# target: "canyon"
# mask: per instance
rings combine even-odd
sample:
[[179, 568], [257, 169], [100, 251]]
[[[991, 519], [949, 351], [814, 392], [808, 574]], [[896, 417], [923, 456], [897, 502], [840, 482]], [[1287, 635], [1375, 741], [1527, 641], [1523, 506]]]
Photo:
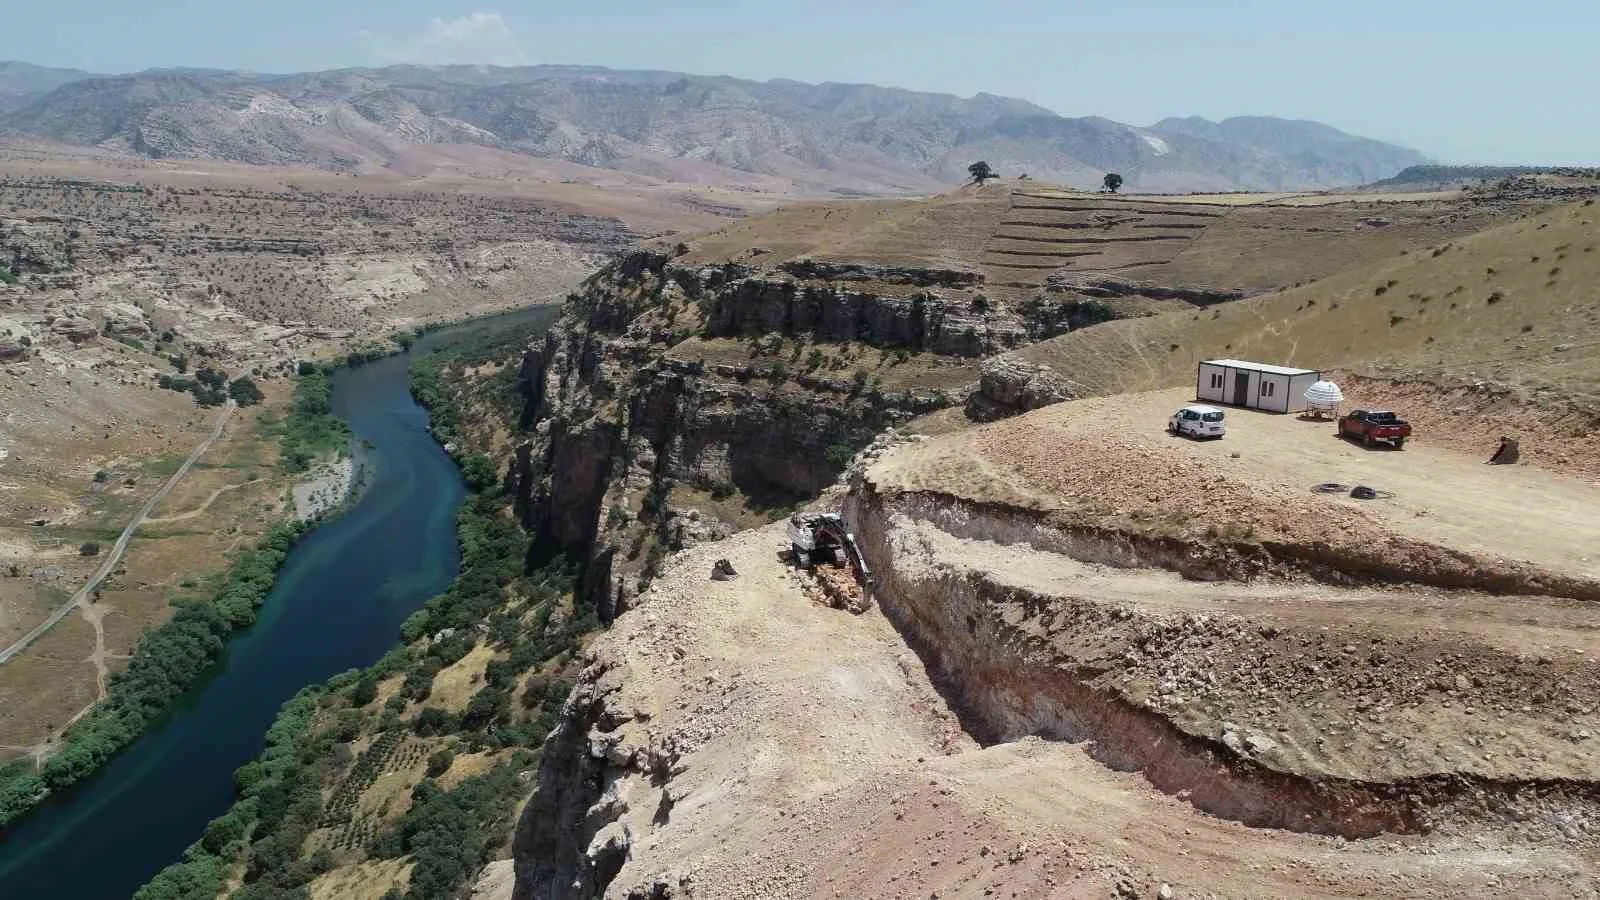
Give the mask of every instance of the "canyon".
[[[1561, 172], [1447, 191], [1174, 195], [1096, 194], [1014, 177], [922, 198], [793, 201], [716, 189], [509, 182], [485, 191], [323, 173], [93, 155], [31, 162], [1, 193], [19, 285], [4, 308], [17, 350], [0, 386], [47, 425], [56, 403], [141, 419], [143, 431], [62, 415], [59, 423], [17, 432], [11, 464], [30, 466], [55, 529], [116, 510], [75, 491], [99, 467], [129, 504], [151, 480], [73, 435], [85, 426], [172, 443], [174, 421], [202, 426], [188, 394], [159, 389], [177, 354], [254, 375], [267, 396], [227, 465], [183, 495], [196, 516], [237, 516], [243, 538], [286, 512], [282, 476], [268, 441], [291, 379], [307, 359], [383, 352], [440, 322], [542, 301], [555, 320], [437, 362], [423, 393], [476, 494], [464, 578], [405, 625], [403, 644], [370, 669], [338, 676], [290, 704], [295, 761], [285, 775], [320, 789], [260, 840], [209, 843], [149, 889], [166, 890], [203, 866], [210, 877], [322, 897], [423, 895], [476, 870], [475, 897], [1564, 896], [1596, 888], [1592, 178]], [[1229, 438], [1191, 445], [1161, 433], [1199, 359], [1230, 353], [1314, 366], [1345, 385], [1350, 402], [1402, 406], [1420, 427], [1403, 454], [1333, 442], [1323, 425], [1231, 412]], [[840, 511], [874, 579], [866, 603], [788, 561], [784, 520], [804, 510]], [[424, 841], [449, 803], [471, 804], [471, 835], [444, 860]], [[113, 672], [134, 606], [119, 582], [107, 591]], [[1524, 464], [1495, 470], [1479, 464], [1501, 428], [1522, 439]], [[158, 623], [170, 586], [154, 570], [137, 586]], [[1376, 485], [1373, 501], [1310, 493], [1325, 481]], [[71, 693], [37, 718], [46, 727], [93, 698]], [[218, 821], [256, 821], [252, 796]]]
[[[611, 626], [585, 649], [585, 667], [549, 741], [509, 861], [490, 864], [482, 897], [1041, 896], [1566, 896], [1595, 889], [1594, 642], [1588, 620], [1600, 577], [1582, 535], [1594, 534], [1595, 411], [1565, 349], [1594, 302], [1568, 290], [1589, 270], [1585, 197], [1439, 196], [1363, 209], [1357, 197], [1323, 208], [1073, 196], [1007, 183], [930, 200], [791, 208], [622, 256], [570, 298], [556, 327], [522, 356], [525, 436], [510, 473], [523, 520], [548, 546], [588, 560], [576, 590]], [[1424, 445], [1385, 455], [1334, 442], [1315, 423], [1240, 411], [1221, 443], [1194, 446], [1159, 431], [1198, 359], [1230, 343], [1333, 373], [1354, 403], [1405, 402], [1431, 429]], [[1044, 246], [1049, 271], [1016, 270], [1004, 253], [1020, 206], [1056, 206], [1086, 222], [1123, 214], [1162, 228], [1185, 212], [1217, 218], [1173, 253], [1090, 261]], [[872, 567], [870, 609], [838, 610], [812, 575], [787, 563], [782, 519], [797, 509], [840, 509]], [[1373, 284], [1435, 299], [1492, 251], [1533, 329], [1466, 311], [1410, 334], [1376, 321], [1394, 302]], [[1499, 340], [1523, 342], [1517, 383], [1486, 382], [1430, 365]], [[1503, 473], [1482, 466], [1496, 423], [1513, 423], [1536, 457]], [[1328, 479], [1381, 486], [1388, 500], [1325, 499], [1306, 488]], [[1558, 255], [1568, 268], [1534, 301], [1518, 280]], [[1219, 256], [1245, 227], [1259, 254]], [[1319, 247], [1318, 253], [1271, 253], [1273, 241]], [[1548, 303], [1572, 330], [1538, 325]], [[1148, 263], [1136, 281], [1117, 273], [1129, 261]]]

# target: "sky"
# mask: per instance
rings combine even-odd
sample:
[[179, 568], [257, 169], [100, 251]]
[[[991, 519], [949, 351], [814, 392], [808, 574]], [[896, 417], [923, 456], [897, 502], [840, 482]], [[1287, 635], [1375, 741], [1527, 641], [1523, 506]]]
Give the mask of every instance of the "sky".
[[55, 0], [15, 3], [0, 18], [0, 59], [115, 73], [177, 65], [279, 72], [398, 63], [584, 64], [809, 81], [863, 82], [971, 96], [981, 92], [1024, 98], [1068, 116], [1097, 115], [1141, 126], [1169, 116], [1273, 115], [1322, 121], [1350, 132], [1411, 146], [1442, 162], [1600, 165], [1600, 4], [1592, 0], [1345, 0], [1328, 4], [1288, 0], [934, 0], [916, 3], [851, 0], [566, 0], [562, 2], [379, 0]]

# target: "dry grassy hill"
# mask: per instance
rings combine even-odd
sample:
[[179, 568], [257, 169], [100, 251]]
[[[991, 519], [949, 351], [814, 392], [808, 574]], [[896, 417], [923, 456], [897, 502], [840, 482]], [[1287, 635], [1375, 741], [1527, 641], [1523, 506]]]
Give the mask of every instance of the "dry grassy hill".
[[1119, 196], [1068, 191], [1033, 181], [1009, 180], [924, 199], [846, 201], [790, 205], [691, 240], [685, 262], [709, 264], [733, 261], [763, 269], [802, 257], [831, 262], [958, 269], [982, 274], [980, 291], [995, 299], [1026, 299], [1047, 288], [1052, 276], [1105, 278], [1254, 294], [1320, 278], [1375, 258], [1469, 234], [1504, 220], [1516, 204], [1492, 200], [1468, 202], [1455, 192], [1413, 195], [1255, 194], [1251, 195]]
[[1600, 314], [1600, 227], [1600, 211], [1591, 199], [1533, 214], [1513, 223], [1418, 250], [1397, 251], [1380, 260], [1301, 287], [1228, 305], [1110, 323], [1031, 346], [1015, 354], [1031, 363], [1046, 364], [1095, 393], [1117, 393], [1185, 383], [1201, 358], [1229, 355], [1325, 369], [1349, 367], [1363, 374], [1436, 380], [1448, 383], [1493, 381], [1533, 398], [1564, 399], [1600, 409], [1600, 368], [1594, 365]]

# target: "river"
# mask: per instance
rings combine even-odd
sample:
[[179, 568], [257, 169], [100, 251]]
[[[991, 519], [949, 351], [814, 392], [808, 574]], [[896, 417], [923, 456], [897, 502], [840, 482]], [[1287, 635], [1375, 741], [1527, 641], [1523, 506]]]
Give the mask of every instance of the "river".
[[[336, 373], [331, 403], [359, 440], [366, 442], [367, 488], [343, 514], [303, 537], [289, 555], [253, 627], [232, 639], [220, 664], [159, 723], [97, 774], [73, 787], [0, 835], [0, 898], [69, 898], [73, 900], [124, 900], [200, 836], [209, 820], [225, 812], [233, 800], [232, 771], [260, 754], [266, 730], [281, 705], [303, 687], [375, 661], [396, 643], [403, 619], [452, 582], [460, 567], [454, 518], [466, 492], [455, 466], [427, 432], [427, 413], [410, 398], [407, 377], [409, 355], [398, 355]], [[416, 353], [489, 330], [550, 318], [537, 308], [465, 323], [425, 335], [411, 350]]]

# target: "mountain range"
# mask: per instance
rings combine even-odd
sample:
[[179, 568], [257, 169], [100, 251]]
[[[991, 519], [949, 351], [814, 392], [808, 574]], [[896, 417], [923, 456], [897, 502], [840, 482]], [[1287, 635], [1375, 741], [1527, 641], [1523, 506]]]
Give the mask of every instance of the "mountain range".
[[352, 172], [434, 163], [509, 170], [522, 162], [556, 162], [568, 173], [588, 167], [659, 179], [844, 195], [937, 191], [964, 180], [969, 163], [983, 158], [1000, 173], [1095, 188], [1105, 172], [1120, 172], [1129, 188], [1147, 191], [1305, 190], [1370, 183], [1427, 160], [1414, 150], [1347, 134], [1321, 123], [1265, 117], [1172, 118], [1141, 128], [1098, 117], [1065, 117], [1027, 101], [981, 93], [969, 98], [868, 85], [771, 81], [573, 66], [400, 66], [273, 75], [233, 71], [161, 69], [117, 76], [0, 62], [0, 137], [96, 147], [154, 158], [204, 158], [252, 164], [305, 165]]

